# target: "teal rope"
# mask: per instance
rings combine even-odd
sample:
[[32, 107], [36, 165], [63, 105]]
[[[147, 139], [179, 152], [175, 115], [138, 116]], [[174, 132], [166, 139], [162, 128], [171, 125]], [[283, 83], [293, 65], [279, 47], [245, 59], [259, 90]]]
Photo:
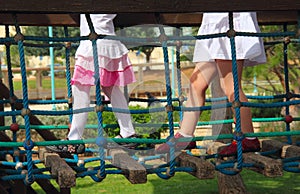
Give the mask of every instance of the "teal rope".
[[[27, 85], [26, 68], [24, 51], [23, 44], [22, 36], [20, 28], [15, 17], [15, 20], [16, 36], [20, 38], [17, 40], [19, 53], [20, 57], [20, 62], [22, 79], [23, 99], [24, 100], [23, 105], [24, 109], [22, 110], [29, 110], [28, 103], [28, 94]], [[26, 136], [24, 144], [27, 154], [26, 153], [28, 165], [27, 167], [28, 173], [27, 181], [26, 179], [25, 182], [27, 184], [32, 184], [34, 180], [32, 172], [33, 168], [32, 157], [32, 150], [33, 146], [31, 146], [32, 142], [31, 139], [30, 130], [30, 126], [29, 115], [25, 113], [24, 117], [25, 123], [25, 132]]]
[[[71, 48], [67, 45], [65, 46], [66, 62], [66, 81], [67, 85], [68, 99], [71, 100], [72, 96], [71, 78], [70, 65], [70, 50]], [[65, 37], [69, 37], [68, 28], [66, 25], [64, 28]], [[72, 110], [72, 102], [68, 101], [68, 104], [69, 110]], [[72, 121], [72, 116], [74, 115], [70, 114], [69, 119], [70, 124]]]
[[[96, 103], [97, 107], [98, 107], [102, 106], [101, 91], [101, 86], [99, 74], [99, 65], [97, 47], [97, 38], [95, 39], [91, 39], [92, 42], [93, 52], [95, 74], [94, 74], [96, 89]], [[104, 148], [103, 146], [99, 146], [100, 166], [100, 172], [97, 181], [101, 181], [105, 178], [106, 174], [105, 169], [105, 162], [104, 158], [105, 154]], [[103, 121], [102, 113], [101, 111], [97, 111], [98, 123], [98, 138], [102, 138], [103, 136], [103, 129], [102, 125]], [[96, 34], [95, 30], [94, 28], [89, 14], [86, 14], [86, 18], [90, 29], [91, 34]]]
[[[238, 76], [236, 56], [235, 40], [235, 36], [233, 33], [232, 35], [228, 37], [230, 38], [232, 61], [232, 70], [234, 81], [234, 98], [235, 103], [240, 103], [239, 97], [239, 93]], [[236, 124], [236, 135], [241, 134], [241, 124], [240, 111], [240, 107], [238, 106], [236, 107], [234, 107], [235, 112]], [[238, 164], [237, 168], [240, 169], [242, 168], [242, 159], [243, 161], [242, 154], [242, 139], [238, 138], [237, 141], [237, 150]], [[233, 31], [234, 33], [233, 18], [233, 12], [229, 12], [229, 31]]]
[[[289, 80], [288, 63], [288, 43], [284, 42], [283, 43], [283, 53], [284, 67], [285, 83], [286, 101], [290, 101], [289, 95], [288, 95], [290, 91], [289, 84]], [[290, 107], [286, 105], [285, 110], [286, 115], [289, 115], [290, 113]], [[290, 123], [286, 122], [286, 130], [289, 131], [290, 131]], [[290, 136], [287, 136], [288, 143], [291, 144], [292, 144], [292, 140]], [[285, 23], [283, 27], [284, 31], [287, 31], [287, 26]]]

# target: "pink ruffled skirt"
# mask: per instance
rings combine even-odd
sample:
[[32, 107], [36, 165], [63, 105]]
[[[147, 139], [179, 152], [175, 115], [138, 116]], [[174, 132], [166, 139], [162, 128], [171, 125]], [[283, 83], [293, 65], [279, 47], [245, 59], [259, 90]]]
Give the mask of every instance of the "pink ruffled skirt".
[[[99, 63], [99, 74], [100, 82], [101, 86], [107, 87], [112, 86], [125, 86], [136, 81], [133, 69], [130, 61], [127, 54], [125, 54], [118, 58], [110, 58], [103, 56], [99, 55], [98, 59]], [[71, 81], [71, 85], [76, 84], [93, 86], [95, 85], [94, 68], [94, 62], [93, 57], [86, 57], [78, 55], [76, 59], [74, 73]]]

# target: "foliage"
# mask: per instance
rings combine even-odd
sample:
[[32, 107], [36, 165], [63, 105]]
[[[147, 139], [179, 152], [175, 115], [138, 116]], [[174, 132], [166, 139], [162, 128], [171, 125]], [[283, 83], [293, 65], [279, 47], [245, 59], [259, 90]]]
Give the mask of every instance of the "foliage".
[[[266, 118], [279, 117], [281, 116], [281, 112], [282, 108], [280, 107], [269, 108], [265, 108], [257, 107], [259, 108], [253, 107], [251, 109], [253, 119], [254, 118]], [[282, 102], [282, 99], [275, 99], [271, 100], [251, 100], [251, 102], [256, 103], [268, 104], [273, 103]]]
[[[26, 36], [48, 37], [49, 37], [49, 30], [47, 26], [29, 26], [24, 28], [24, 30], [23, 34]], [[25, 47], [25, 55], [32, 56], [49, 56], [49, 49], [32, 47]], [[54, 37], [56, 38], [61, 37], [65, 37], [64, 27], [52, 27], [53, 38]], [[71, 37], [79, 36], [80, 35], [79, 28], [72, 27], [68, 27], [68, 36]], [[55, 56], [65, 58], [65, 49], [61, 47], [54, 47]], [[43, 44], [47, 44], [50, 42], [34, 41], [26, 41], [28, 43]], [[75, 51], [74, 49], [71, 49], [71, 55], [74, 55]]]
[[[156, 37], [157, 34], [154, 29], [153, 26], [141, 25], [143, 26], [136, 26], [130, 27], [117, 31], [117, 34], [121, 36], [124, 35], [127, 37], [142, 38], [152, 38]], [[146, 58], [146, 62], [150, 62], [151, 53], [152, 53], [155, 47], [152, 45], [147, 45], [147, 43], [135, 43], [137, 42], [132, 43], [128, 43], [124, 42], [128, 49], [132, 51], [137, 51], [136, 53], [137, 55], [141, 53], [141, 52], [145, 54]], [[146, 67], [147, 69], [150, 67]]]
[[[243, 80], [252, 80], [254, 75], [256, 76], [258, 80], [263, 80], [267, 81], [269, 85], [268, 90], [270, 90], [275, 94], [279, 94], [285, 91], [284, 63], [284, 53], [287, 53], [288, 59], [289, 79], [290, 89], [296, 92], [300, 91], [299, 90], [299, 77], [300, 73], [298, 60], [300, 56], [299, 48], [300, 48], [299, 44], [292, 43], [288, 44], [288, 50], [284, 52], [283, 41], [283, 37], [268, 37], [264, 38], [266, 54], [267, 56], [267, 62], [265, 65], [261, 65], [253, 67], [245, 68], [243, 75]], [[261, 26], [262, 32], [267, 32], [271, 33], [276, 32], [283, 32], [283, 27], [274, 25], [272, 26]], [[287, 31], [297, 31], [297, 25], [291, 25], [287, 27]], [[281, 84], [280, 88], [273, 84], [275, 80]]]

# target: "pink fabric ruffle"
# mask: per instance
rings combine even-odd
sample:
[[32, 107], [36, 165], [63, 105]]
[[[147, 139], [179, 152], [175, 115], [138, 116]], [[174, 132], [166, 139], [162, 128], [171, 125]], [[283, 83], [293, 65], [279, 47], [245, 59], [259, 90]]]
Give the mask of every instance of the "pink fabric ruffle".
[[[127, 55], [124, 55], [124, 56], [118, 59], [112, 59], [109, 61], [106, 60], [107, 64], [105, 66], [103, 65], [99, 65], [99, 74], [101, 86], [106, 86], [104, 87], [113, 86], [123, 86], [127, 85], [136, 81], [133, 69], [128, 59]], [[89, 60], [85, 60], [84, 58], [80, 57], [76, 60], [74, 72], [71, 82], [72, 86], [74, 84], [88, 85], [93, 86], [95, 85], [95, 81], [93, 68], [91, 68], [91, 61]], [[124, 61], [126, 61], [126, 62], [124, 66]], [[111, 69], [116, 69], [114, 70]]]

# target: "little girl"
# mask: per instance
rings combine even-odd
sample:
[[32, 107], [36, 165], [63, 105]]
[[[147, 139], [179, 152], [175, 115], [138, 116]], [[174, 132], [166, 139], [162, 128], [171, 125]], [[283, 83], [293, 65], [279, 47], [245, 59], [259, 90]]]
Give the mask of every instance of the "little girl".
[[[123, 109], [128, 109], [127, 101], [124, 96], [119, 87], [121, 86], [125, 86], [136, 81], [135, 78], [132, 66], [127, 54], [128, 50], [119, 40], [97, 39], [97, 45], [100, 80], [102, 90], [104, 93], [110, 100], [112, 107]], [[76, 52], [75, 56], [76, 62], [73, 77], [71, 82], [72, 86], [73, 100], [73, 110], [84, 108], [90, 106], [90, 88], [95, 85], [94, 71], [94, 63], [92, 43], [90, 40], [82, 40]], [[116, 14], [91, 14], [90, 16], [96, 33], [100, 35], [115, 35], [113, 20], [116, 16]], [[82, 139], [83, 132], [87, 121], [88, 113], [73, 114], [71, 126], [68, 136], [68, 140], [77, 140]], [[120, 127], [120, 134], [116, 138], [135, 138], [135, 130], [134, 130], [130, 114], [120, 113], [115, 113]], [[65, 152], [76, 153], [78, 154], [84, 152], [84, 145], [81, 144], [77, 145], [70, 145], [48, 146], [49, 149], [55, 152]], [[80, 36], [89, 36], [90, 30], [85, 15], [81, 13], [80, 18]]]
[[[197, 40], [195, 46], [193, 62], [195, 62], [195, 68], [190, 79], [190, 90], [186, 105], [188, 107], [203, 106], [205, 102], [205, 92], [215, 76], [219, 76], [222, 89], [230, 102], [234, 102], [234, 82], [232, 70], [232, 59], [230, 39], [227, 37]], [[242, 103], [248, 101], [241, 87], [241, 79], [244, 66], [251, 66], [267, 62], [262, 39], [257, 37], [251, 37], [237, 36], [235, 39], [237, 65], [239, 92], [239, 99]], [[228, 13], [204, 13], [201, 27], [199, 28], [198, 35], [222, 33], [229, 31], [229, 20]], [[233, 14], [233, 25], [235, 31], [246, 32], [260, 32], [255, 12], [238, 12]], [[189, 137], [192, 138], [200, 115], [198, 110], [193, 112], [185, 112], [180, 128], [179, 132], [175, 134], [175, 138]], [[253, 133], [252, 117], [250, 108], [246, 107], [241, 107], [240, 111], [241, 121], [241, 131], [244, 133]], [[257, 138], [244, 138], [242, 141], [242, 148], [243, 152], [256, 151], [260, 150], [260, 144]], [[222, 156], [236, 155], [237, 150], [236, 142], [233, 141], [230, 145], [221, 150], [218, 154]], [[176, 145], [176, 149], [190, 149], [196, 147], [196, 143], [192, 141], [190, 142], [181, 142]], [[163, 144], [155, 150], [160, 153], [169, 151], [169, 144]]]

